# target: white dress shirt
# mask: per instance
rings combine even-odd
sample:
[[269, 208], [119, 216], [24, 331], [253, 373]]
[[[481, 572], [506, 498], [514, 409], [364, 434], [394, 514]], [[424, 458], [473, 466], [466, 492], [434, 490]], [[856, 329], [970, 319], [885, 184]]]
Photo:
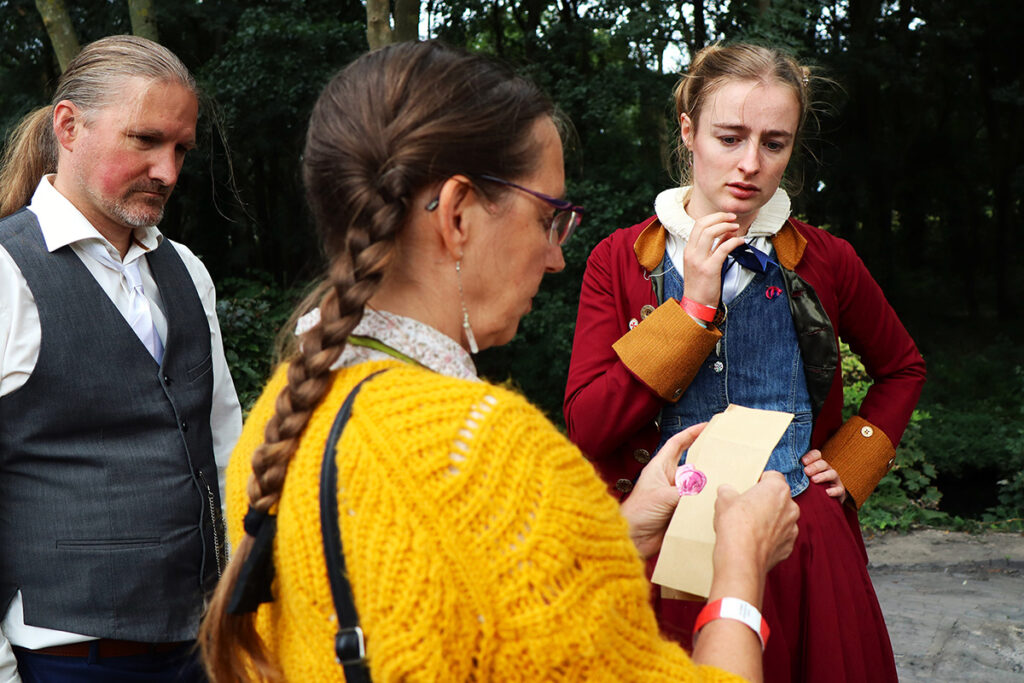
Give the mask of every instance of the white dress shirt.
[[[126, 264], [138, 261], [145, 296], [149, 302], [155, 327], [162, 341], [167, 339], [167, 320], [162, 297], [144, 255], [161, 244], [165, 237], [153, 226], [135, 229], [131, 246], [124, 258], [52, 184], [53, 175], [40, 180], [29, 207], [38, 219], [47, 250], [51, 252], [69, 245], [121, 313], [128, 319], [129, 293], [123, 285], [121, 275], [90, 256], [82, 245], [90, 242], [102, 244], [112, 257]], [[8, 252], [0, 245], [0, 398], [26, 384], [38, 359], [41, 341], [41, 330], [37, 306], [23, 274]], [[195, 285], [209, 324], [213, 371], [213, 391], [210, 421], [214, 454], [221, 477], [242, 426], [240, 407], [226, 361], [215, 305], [215, 290], [211, 277], [202, 262], [185, 246], [172, 241]], [[16, 663], [8, 643], [31, 649], [91, 640], [89, 636], [29, 626], [24, 623], [22, 595], [18, 592], [0, 625], [0, 683], [17, 682]]]

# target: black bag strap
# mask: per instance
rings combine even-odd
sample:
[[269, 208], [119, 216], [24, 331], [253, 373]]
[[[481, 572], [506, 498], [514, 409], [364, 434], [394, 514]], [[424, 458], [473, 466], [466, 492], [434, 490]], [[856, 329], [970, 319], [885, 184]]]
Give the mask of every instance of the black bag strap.
[[335, 638], [335, 652], [337, 661], [342, 665], [347, 683], [370, 683], [371, 679], [365, 658], [365, 638], [359, 622], [350, 585], [348, 580], [338, 517], [336, 448], [341, 434], [351, 414], [352, 405], [363, 384], [386, 370], [380, 370], [364, 378], [352, 389], [340, 409], [329, 433], [323, 456], [320, 483], [320, 509], [321, 527], [327, 570], [338, 623], [338, 631]]

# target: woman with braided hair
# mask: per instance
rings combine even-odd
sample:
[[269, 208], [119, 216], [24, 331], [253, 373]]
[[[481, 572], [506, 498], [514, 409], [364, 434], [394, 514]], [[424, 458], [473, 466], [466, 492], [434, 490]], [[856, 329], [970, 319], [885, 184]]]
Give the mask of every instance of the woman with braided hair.
[[470, 352], [510, 341], [544, 274], [564, 267], [560, 246], [579, 222], [583, 210], [565, 200], [562, 148], [554, 107], [535, 86], [486, 59], [430, 42], [390, 46], [357, 59], [327, 85], [312, 113], [303, 161], [305, 187], [329, 261], [328, 279], [296, 327], [297, 347], [276, 373], [253, 409], [229, 467], [227, 486], [229, 529], [235, 553], [209, 608], [199, 640], [213, 681], [284, 679], [294, 681], [498, 680], [719, 681], [759, 678], [763, 633], [747, 627], [758, 611], [764, 573], [790, 551], [797, 515], [781, 476], [771, 475], [742, 495], [724, 487], [719, 493], [713, 595], [748, 604], [747, 621], [720, 619], [708, 624], [691, 660], [679, 646], [661, 638], [649, 603], [642, 559], [656, 551], [679, 496], [671, 480], [680, 451], [691, 443], [701, 427], [682, 432], [650, 463], [628, 504], [619, 508], [576, 448], [521, 396], [477, 379]]

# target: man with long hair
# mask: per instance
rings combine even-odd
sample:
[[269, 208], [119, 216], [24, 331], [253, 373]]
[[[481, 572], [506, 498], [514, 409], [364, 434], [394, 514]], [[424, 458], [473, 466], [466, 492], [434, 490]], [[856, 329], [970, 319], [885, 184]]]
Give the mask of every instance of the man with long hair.
[[27, 115], [8, 143], [0, 177], [0, 459], [0, 679], [19, 675], [26, 681], [205, 681], [193, 649], [205, 597], [218, 579], [226, 553], [215, 454], [226, 457], [241, 428], [240, 409], [226, 363], [215, 310], [213, 284], [204, 266], [185, 246], [166, 240], [157, 228], [187, 152], [195, 146], [198, 99], [194, 80], [177, 56], [153, 42], [130, 36], [113, 36], [88, 45], [62, 74], [52, 104]]

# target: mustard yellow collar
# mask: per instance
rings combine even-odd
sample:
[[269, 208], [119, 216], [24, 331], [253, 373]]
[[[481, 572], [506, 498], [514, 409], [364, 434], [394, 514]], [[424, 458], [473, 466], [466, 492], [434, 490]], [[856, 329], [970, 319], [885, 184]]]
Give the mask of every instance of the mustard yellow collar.
[[[634, 243], [633, 248], [639, 264], [647, 271], [654, 271], [661, 264], [665, 251], [665, 229], [655, 216], [643, 229]], [[793, 225], [791, 220], [787, 220], [780, 230], [771, 238], [777, 260], [784, 267], [789, 270], [794, 270], [801, 260], [807, 244], [806, 240]]]

